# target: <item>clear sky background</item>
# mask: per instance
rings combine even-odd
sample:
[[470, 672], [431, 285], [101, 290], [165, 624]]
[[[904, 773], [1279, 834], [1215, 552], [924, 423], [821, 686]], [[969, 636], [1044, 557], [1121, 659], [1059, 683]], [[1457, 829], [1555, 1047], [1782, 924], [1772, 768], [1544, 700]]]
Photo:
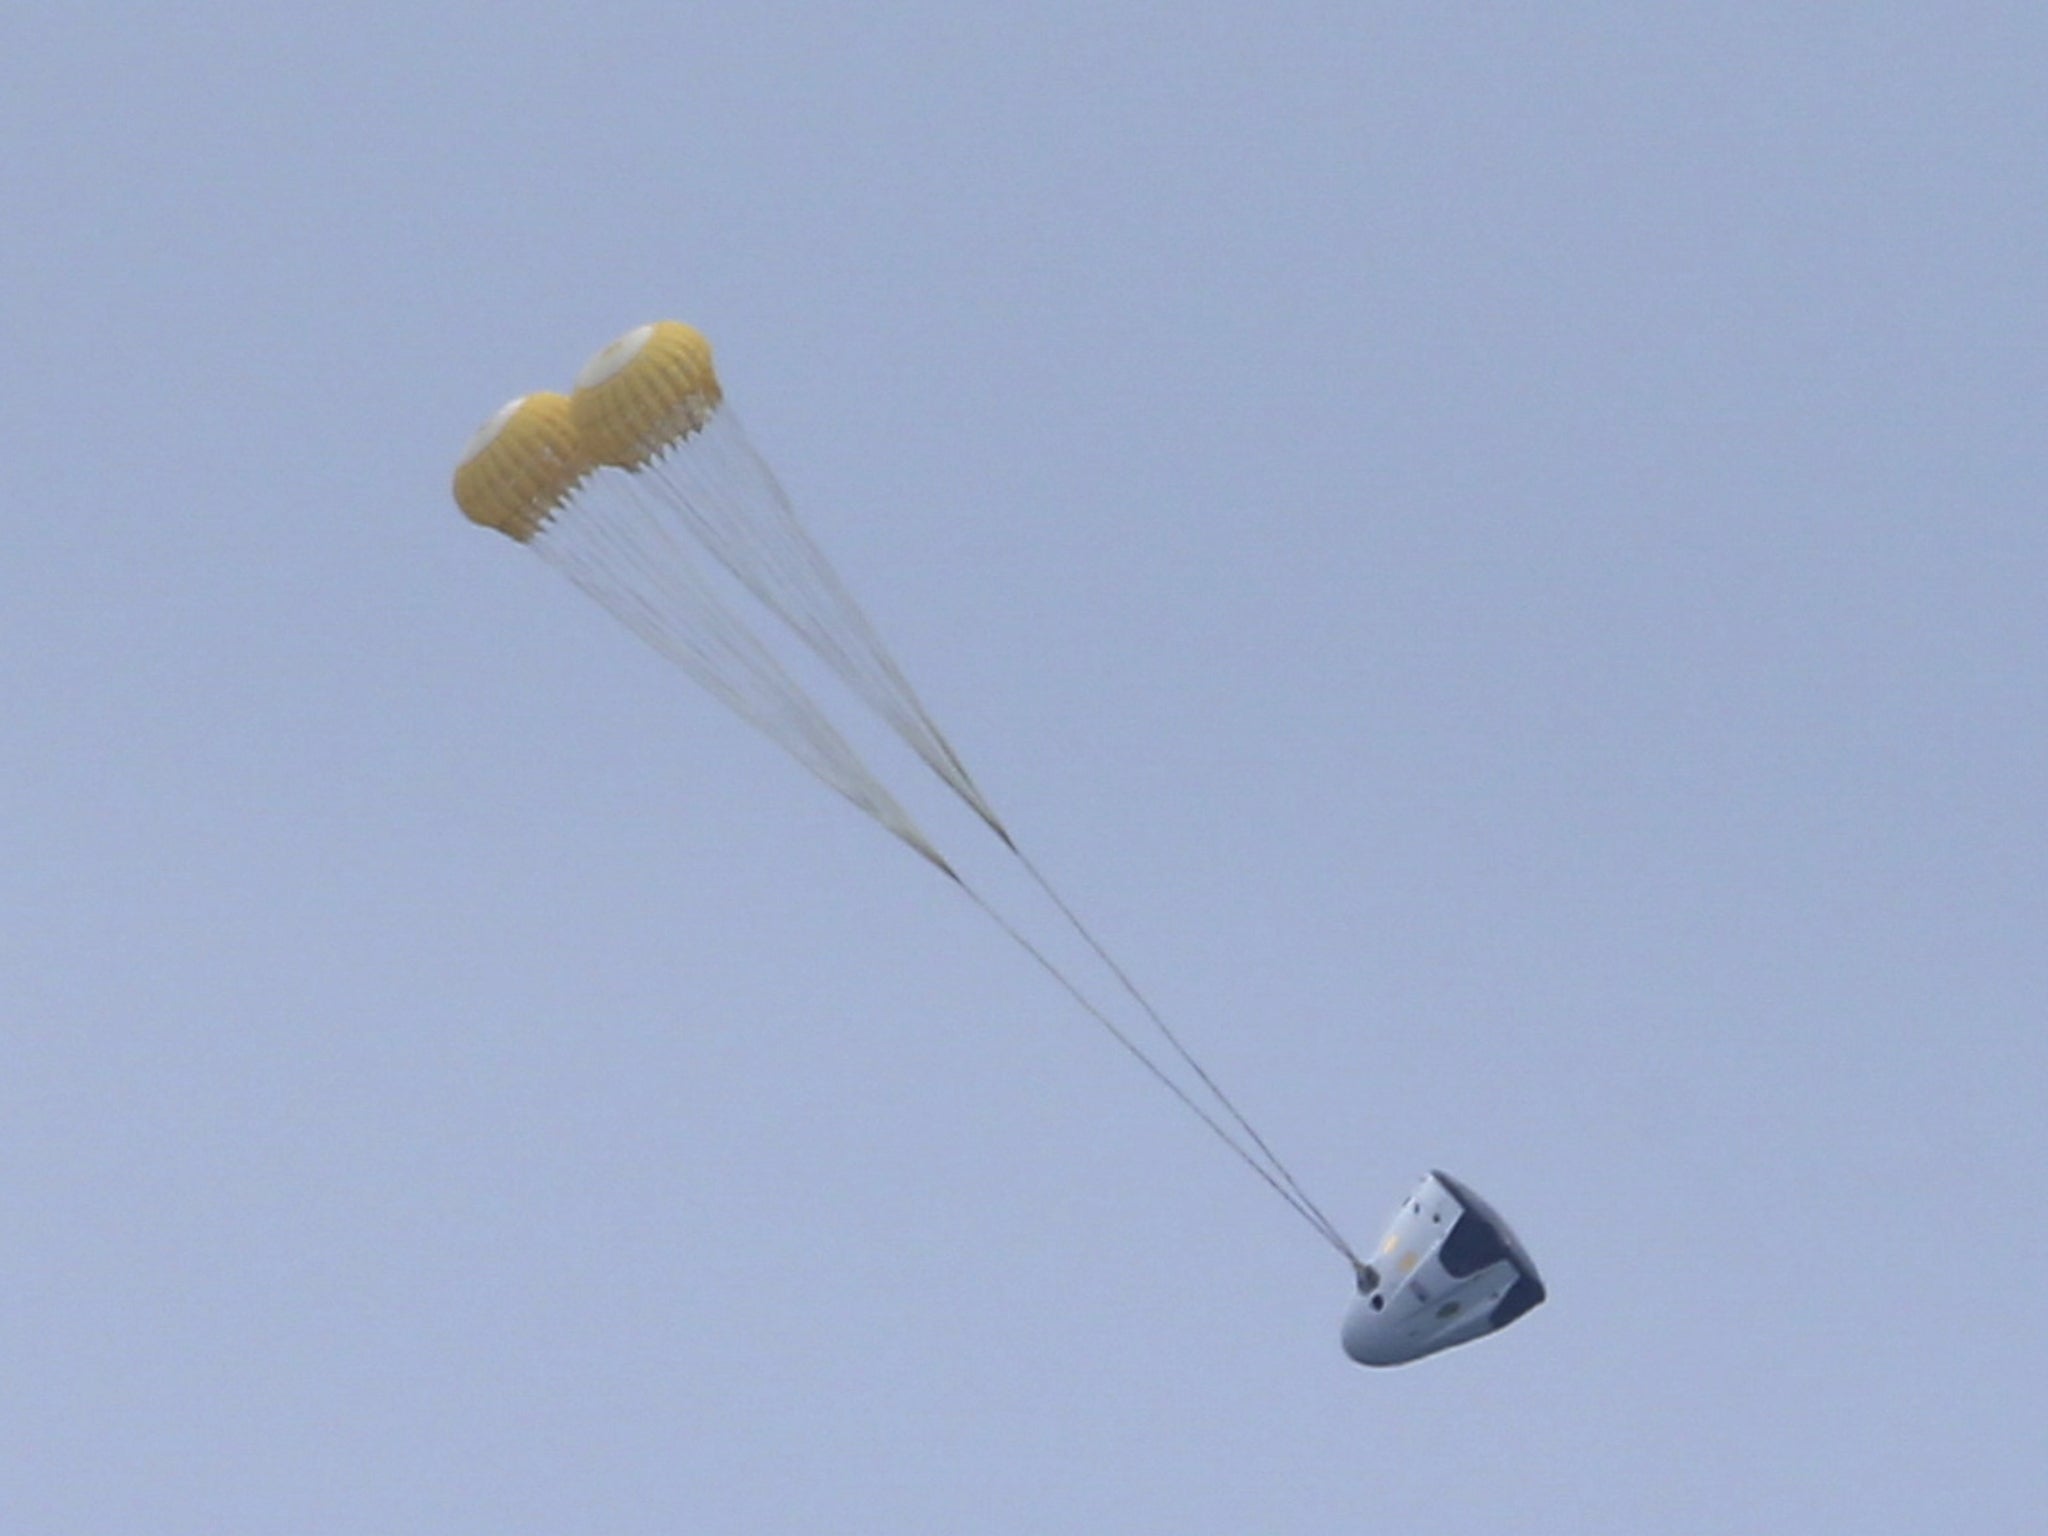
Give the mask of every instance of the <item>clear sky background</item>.
[[[733, 1532], [2030, 1532], [2048, 1495], [2048, 1043], [2048, 643], [2048, 13], [2037, 4], [1675, 5], [215, 4], [9, 6], [0, 18], [0, 447], [6, 478], [0, 609], [0, 1529], [25, 1536]], [[1505, 1335], [1407, 1369], [1364, 1372], [1336, 1347], [1349, 1275], [955, 894], [522, 552], [456, 516], [447, 474], [478, 421], [635, 323], [667, 314], [710, 333], [733, 401], [1008, 819], [1359, 1243], [1431, 1165], [1494, 1199], [1542, 1263], [1553, 1300]]]

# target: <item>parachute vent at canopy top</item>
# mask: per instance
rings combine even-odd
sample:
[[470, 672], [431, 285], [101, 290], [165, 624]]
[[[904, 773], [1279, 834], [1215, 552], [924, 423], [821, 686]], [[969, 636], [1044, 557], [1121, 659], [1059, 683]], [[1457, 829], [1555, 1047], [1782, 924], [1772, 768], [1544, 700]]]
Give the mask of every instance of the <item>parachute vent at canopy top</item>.
[[509, 401], [475, 435], [455, 469], [453, 492], [458, 506], [469, 519], [524, 543], [530, 541], [590, 473], [592, 465], [579, 445], [567, 396], [541, 391]]
[[574, 426], [584, 451], [594, 462], [632, 470], [639, 468], [704, 427], [723, 397], [713, 366], [710, 346], [700, 332], [679, 322], [662, 321], [636, 328], [598, 352], [577, 377], [571, 398]]

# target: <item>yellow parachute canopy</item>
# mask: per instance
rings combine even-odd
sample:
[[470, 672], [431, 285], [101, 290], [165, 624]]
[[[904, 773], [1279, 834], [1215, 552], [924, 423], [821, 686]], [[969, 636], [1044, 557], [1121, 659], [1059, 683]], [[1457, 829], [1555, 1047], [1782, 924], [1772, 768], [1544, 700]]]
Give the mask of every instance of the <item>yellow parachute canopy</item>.
[[581, 448], [568, 396], [544, 392], [515, 398], [500, 409], [472, 438], [455, 471], [453, 491], [458, 506], [471, 521], [506, 534], [521, 543], [531, 540], [548, 518], [566, 504], [575, 490], [591, 471], [592, 465]]

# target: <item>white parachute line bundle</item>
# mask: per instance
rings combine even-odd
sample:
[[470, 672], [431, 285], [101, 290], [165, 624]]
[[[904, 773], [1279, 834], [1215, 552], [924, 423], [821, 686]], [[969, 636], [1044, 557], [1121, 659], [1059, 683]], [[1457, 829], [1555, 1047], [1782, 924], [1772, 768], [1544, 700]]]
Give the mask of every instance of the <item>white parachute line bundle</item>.
[[[722, 402], [702, 427], [636, 471], [662, 488], [670, 505], [725, 568], [788, 627], [1000, 836], [1009, 836], [871, 622], [802, 523], [772, 468], [754, 447], [729, 402]], [[756, 494], [735, 494], [744, 485]]]
[[[1044, 970], [1135, 1059], [1241, 1156], [1245, 1155], [1223, 1127], [1060, 967], [937, 851], [835, 725], [706, 577], [667, 516], [680, 492], [671, 479], [660, 491], [648, 491], [639, 474], [602, 469], [578, 495], [573, 509], [554, 518], [532, 541], [537, 553], [635, 633], [818, 777], [938, 866], [976, 906]], [[770, 609], [808, 644], [813, 641], [777, 604]], [[734, 571], [758, 597], [761, 584]], [[1252, 1160], [1253, 1170], [1272, 1183], [1272, 1174]]]
[[[963, 894], [1114, 1038], [1137, 1063], [1192, 1113], [1229, 1150], [1357, 1268], [1360, 1262], [1342, 1235], [1300, 1189], [1298, 1184], [1209, 1077], [1175, 1040], [1177, 1050], [1234, 1120], [1244, 1127], [1271, 1167], [1232, 1135], [1228, 1127], [1102, 1009], [1057, 963], [956, 871], [947, 871]], [[1148, 1015], [1165, 1027], [1146, 1003]], [[1047, 886], [1057, 905], [1064, 906]]]
[[[801, 520], [771, 469], [749, 440], [727, 402], [702, 427], [627, 478], [653, 482], [649, 490], [743, 586], [890, 728], [991, 829], [1220, 1109], [1221, 1118], [1202, 1104], [1064, 971], [957, 871], [920, 841], [906, 837], [946, 872], [981, 910], [1154, 1077], [1354, 1266], [1358, 1260], [1347, 1242], [1274, 1150], [1082, 918], [1022, 848], [973, 780], [863, 610]], [[1222, 1120], [1235, 1125], [1251, 1145], [1242, 1145]]]
[[1319, 1207], [1258, 1130], [1183, 1041], [1164, 1016], [1026, 852], [1005, 834], [1004, 841], [1025, 871], [1136, 1004], [1154, 1028], [1264, 1158], [1263, 1166], [1212, 1122], [1212, 1126], [1356, 1269], [1362, 1262], [1337, 1227]]
[[553, 518], [531, 542], [537, 553], [638, 636], [783, 749], [804, 768], [942, 869], [952, 873], [927, 836], [785, 667], [719, 595], [658, 509], [645, 503], [641, 488], [624, 474], [605, 472], [579, 496], [572, 512]]

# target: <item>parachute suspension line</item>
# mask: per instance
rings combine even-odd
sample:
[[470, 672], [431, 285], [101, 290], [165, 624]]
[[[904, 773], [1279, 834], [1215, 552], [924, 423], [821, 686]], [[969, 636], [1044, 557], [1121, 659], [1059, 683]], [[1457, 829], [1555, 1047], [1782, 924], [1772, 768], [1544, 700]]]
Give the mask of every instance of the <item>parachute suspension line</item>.
[[1197, 1078], [1272, 1168], [1267, 1180], [1283, 1190], [1292, 1203], [1355, 1268], [1361, 1263], [1334, 1223], [1322, 1211], [1252, 1123], [1185, 1044], [1154, 1005], [1029, 856], [999, 827], [998, 833], [1029, 876], [1112, 975], [1178, 1057]]
[[941, 863], [940, 867], [964, 895], [1045, 972], [1129, 1054], [1324, 1239], [1356, 1268], [1361, 1261], [1325, 1218], [1264, 1165], [1176, 1080], [1099, 1007], [1036, 945], [962, 877]]
[[697, 538], [753, 596], [771, 611], [906, 743], [983, 820], [1007, 841], [1001, 822], [859, 604], [803, 524], [772, 468], [753, 446], [729, 401], [722, 404], [693, 435], [634, 472], [652, 482]]
[[1028, 874], [1265, 1162], [1259, 1160], [1030, 944], [920, 841], [911, 845], [946, 872], [1131, 1052], [1355, 1266], [1359, 1262], [1343, 1236], [1269, 1144], [1070, 905], [1016, 841], [910, 683], [873, 624], [806, 528], [769, 464], [755, 449], [728, 400], [678, 450], [660, 454], [630, 478], [649, 482], [708, 551], [894, 731], [993, 833]]
[[659, 512], [643, 503], [629, 478], [622, 492], [616, 481], [580, 498], [571, 515], [553, 519], [531, 543], [538, 554], [623, 624], [779, 746], [807, 770], [948, 875], [953, 872], [931, 842], [800, 685], [717, 595]]

